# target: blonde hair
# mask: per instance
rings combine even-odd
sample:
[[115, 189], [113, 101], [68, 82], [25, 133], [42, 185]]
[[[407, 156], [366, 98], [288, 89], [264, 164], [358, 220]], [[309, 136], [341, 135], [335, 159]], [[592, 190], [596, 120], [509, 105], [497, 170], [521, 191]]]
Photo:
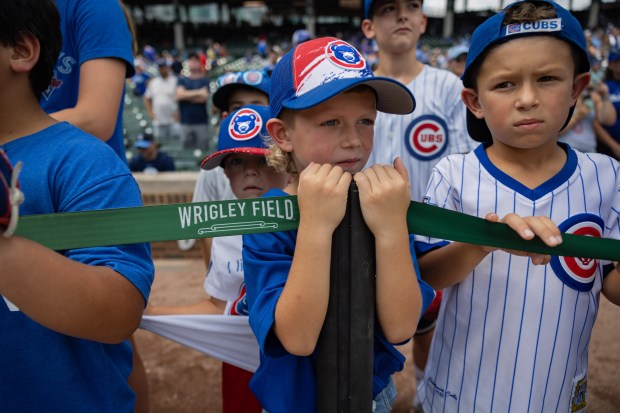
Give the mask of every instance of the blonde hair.
[[[293, 157], [292, 152], [287, 152], [281, 149], [269, 134], [268, 136], [264, 137], [265, 142], [269, 149], [269, 152], [266, 156], [267, 164], [281, 173], [286, 173], [292, 175], [297, 175], [299, 172], [295, 164]], [[294, 127], [295, 111], [289, 109], [283, 108], [278, 118], [282, 120], [287, 127]]]

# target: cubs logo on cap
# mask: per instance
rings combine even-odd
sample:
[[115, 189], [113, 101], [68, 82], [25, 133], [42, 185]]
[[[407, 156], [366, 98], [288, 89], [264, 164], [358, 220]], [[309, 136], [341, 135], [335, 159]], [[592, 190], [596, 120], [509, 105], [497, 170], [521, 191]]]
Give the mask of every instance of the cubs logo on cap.
[[[586, 70], [590, 68], [585, 37], [579, 21], [567, 10], [553, 1], [545, 0], [529, 1], [531, 3], [547, 3], [555, 10], [556, 18], [509, 24], [504, 24], [506, 12], [524, 1], [515, 2], [507, 6], [500, 12], [484, 21], [472, 34], [464, 72], [461, 78], [465, 86], [469, 88], [473, 86], [475, 79], [472, 79], [472, 69], [479, 59], [484, 58], [486, 51], [492, 46], [507, 42], [513, 39], [528, 36], [552, 36], [568, 42], [577, 50]], [[484, 119], [479, 119], [468, 110], [467, 115], [467, 127], [470, 137], [479, 142], [492, 142], [492, 136]], [[567, 126], [574, 110], [574, 105], [570, 110], [566, 121], [561, 130]]]
[[[579, 291], [589, 291], [593, 286], [596, 276], [598, 268], [598, 260], [589, 258], [565, 257], [552, 256], [550, 264], [556, 274], [564, 284], [573, 289]], [[601, 238], [603, 234], [604, 223], [601, 217], [592, 214], [584, 213], [569, 218], [558, 226], [561, 232], [571, 234], [596, 237]]]
[[270, 91], [270, 111], [272, 117], [277, 117], [283, 108], [295, 110], [309, 109], [349, 89], [362, 84], [373, 88], [377, 96], [377, 110], [389, 113], [404, 114], [413, 112], [415, 105], [415, 101], [411, 92], [399, 82], [393, 79], [374, 76], [369, 65], [357, 49], [343, 40], [331, 37], [324, 37], [304, 42], [289, 51], [276, 65], [272, 74], [272, 83]]
[[201, 164], [202, 169], [209, 170], [221, 166], [223, 161], [226, 156], [233, 153], [237, 153], [261, 156], [265, 156], [269, 153], [265, 139], [268, 135], [266, 125], [269, 118], [269, 108], [265, 106], [252, 105], [248, 105], [228, 115], [222, 122], [220, 126], [218, 138], [218, 151], [205, 158]]
[[261, 83], [263, 78], [263, 74], [261, 71], [251, 70], [249, 71], [243, 72], [242, 75], [244, 82], [245, 83], [249, 85], [256, 85]]
[[252, 108], [243, 108], [235, 113], [228, 126], [228, 132], [231, 138], [238, 141], [245, 141], [254, 138], [261, 130], [263, 125], [263, 121], [260, 115]]
[[355, 48], [343, 41], [337, 41], [327, 45], [325, 51], [330, 61], [336, 65], [345, 69], [360, 70], [365, 69], [367, 65], [365, 60]]

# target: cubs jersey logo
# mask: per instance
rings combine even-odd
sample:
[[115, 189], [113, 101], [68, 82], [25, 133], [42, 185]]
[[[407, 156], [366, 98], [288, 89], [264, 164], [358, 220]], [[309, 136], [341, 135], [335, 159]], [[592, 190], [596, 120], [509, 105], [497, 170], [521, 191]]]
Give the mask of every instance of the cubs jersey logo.
[[245, 108], [238, 111], [228, 126], [229, 136], [233, 139], [239, 141], [246, 141], [252, 139], [260, 133], [263, 123], [263, 121], [259, 114], [254, 110], [249, 108]]
[[243, 282], [242, 284], [239, 295], [232, 304], [229, 309], [229, 315], [240, 315], [245, 316], [249, 315], [249, 311], [247, 303], [247, 297], [245, 285]]
[[[577, 291], [589, 291], [593, 286], [598, 267], [598, 260], [589, 258], [565, 257], [552, 256], [550, 264], [556, 274], [564, 284]], [[561, 232], [569, 234], [597, 237], [603, 237], [604, 222], [600, 217], [593, 214], [583, 213], [569, 218], [558, 226]]]
[[441, 156], [445, 151], [448, 145], [448, 129], [446, 124], [443, 119], [433, 115], [424, 115], [413, 120], [407, 128], [405, 134], [406, 147], [410, 154], [414, 157], [421, 160], [430, 160]]
[[366, 68], [366, 62], [356, 49], [344, 41], [337, 41], [327, 45], [325, 51], [328, 58], [332, 63], [345, 69], [360, 70]]
[[263, 78], [263, 76], [262, 72], [258, 71], [248, 71], [243, 74], [243, 80], [246, 84], [251, 85], [256, 85], [261, 83]]

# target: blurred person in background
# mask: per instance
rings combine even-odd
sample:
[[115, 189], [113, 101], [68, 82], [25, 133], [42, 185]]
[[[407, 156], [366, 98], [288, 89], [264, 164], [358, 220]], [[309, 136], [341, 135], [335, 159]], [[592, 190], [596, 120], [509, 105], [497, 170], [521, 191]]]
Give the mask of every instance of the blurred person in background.
[[134, 146], [138, 150], [138, 154], [131, 158], [129, 165], [131, 172], [143, 172], [147, 174], [155, 174], [161, 172], [170, 172], [175, 171], [174, 159], [164, 152], [159, 150], [159, 144], [154, 136], [149, 133], [142, 133], [137, 136]]
[[157, 64], [159, 76], [150, 80], [147, 86], [144, 96], [144, 102], [146, 110], [152, 120], [155, 131], [155, 137], [161, 142], [170, 142], [176, 134], [176, 126], [179, 120], [178, 107], [175, 97], [176, 95], [177, 79], [172, 73], [168, 62], [164, 59], [160, 59]]
[[175, 97], [179, 107], [180, 116], [181, 140], [184, 149], [192, 149], [199, 148], [203, 150], [208, 150], [208, 123], [207, 102], [209, 98], [209, 79], [205, 76], [205, 72], [199, 57], [195, 52], [188, 56], [187, 63], [187, 67], [189, 75], [178, 78]]
[[468, 47], [463, 45], [457, 45], [450, 48], [447, 53], [447, 69], [456, 75], [460, 78], [464, 72], [466, 59], [467, 59]]

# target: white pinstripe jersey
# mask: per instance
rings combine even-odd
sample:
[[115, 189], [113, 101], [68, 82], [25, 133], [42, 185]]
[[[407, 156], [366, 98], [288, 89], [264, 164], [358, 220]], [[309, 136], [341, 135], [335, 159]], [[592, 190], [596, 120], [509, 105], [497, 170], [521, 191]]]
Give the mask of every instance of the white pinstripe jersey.
[[380, 164], [392, 164], [396, 156], [401, 156], [409, 175], [411, 186], [411, 199], [417, 201], [421, 200], [433, 167], [444, 156], [455, 153], [466, 153], [478, 144], [469, 137], [466, 128], [466, 108], [460, 97], [463, 86], [459, 78], [451, 72], [426, 65], [422, 71], [407, 87], [413, 92], [416, 102], [416, 107], [413, 113], [406, 115], [396, 115], [379, 112], [375, 124], [373, 149], [367, 165]]
[[[563, 412], [584, 412], [587, 383], [588, 347], [592, 328], [597, 314], [603, 275], [603, 261], [556, 257], [546, 266], [534, 266], [528, 258], [497, 251], [487, 256], [462, 282], [443, 290], [443, 298], [424, 378], [418, 389], [425, 412]], [[440, 161], [434, 170], [428, 188], [425, 202], [479, 217], [494, 211], [501, 217], [511, 212], [524, 216], [549, 216], [563, 232], [618, 238], [618, 209], [620, 205], [620, 184], [619, 163], [602, 154], [584, 154], [568, 149], [568, 162], [557, 175], [532, 191], [492, 166], [481, 144], [475, 151], [465, 155], [452, 155]], [[417, 235], [416, 241], [421, 249], [443, 241]]]

